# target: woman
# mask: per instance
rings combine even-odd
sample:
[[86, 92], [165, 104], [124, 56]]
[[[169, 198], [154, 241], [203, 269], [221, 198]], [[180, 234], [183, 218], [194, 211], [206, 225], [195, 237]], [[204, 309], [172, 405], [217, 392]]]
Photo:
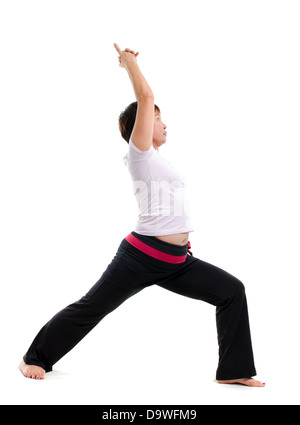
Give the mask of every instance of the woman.
[[119, 56], [119, 65], [127, 70], [136, 96], [136, 101], [130, 105], [119, 115], [119, 126], [121, 134], [129, 146], [128, 153], [124, 159], [133, 180], [135, 194], [139, 207], [139, 216], [136, 229], [123, 239], [114, 258], [95, 285], [78, 301], [69, 305], [54, 316], [39, 332], [26, 353], [20, 365], [21, 372], [28, 378], [43, 379], [46, 372], [51, 371], [53, 365], [69, 351], [108, 314], [129, 298], [146, 287], [155, 284], [182, 295], [208, 302], [216, 307], [216, 315], [219, 349], [219, 362], [215, 379], [220, 383], [235, 383], [251, 386], [265, 386], [261, 382], [252, 378], [256, 374], [253, 357], [245, 291], [243, 284], [238, 279], [226, 272], [193, 256], [190, 251], [189, 232], [193, 231], [184, 193], [185, 182], [184, 177], [159, 155], [158, 149], [166, 142], [166, 125], [161, 121], [160, 110], [154, 103], [154, 96], [137, 63], [138, 54], [129, 49], [121, 51], [118, 45], [114, 44]]

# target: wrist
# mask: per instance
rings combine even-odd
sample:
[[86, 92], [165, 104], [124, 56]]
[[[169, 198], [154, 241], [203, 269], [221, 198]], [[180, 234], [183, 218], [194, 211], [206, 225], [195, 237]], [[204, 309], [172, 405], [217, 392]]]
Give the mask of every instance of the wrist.
[[139, 67], [137, 61], [128, 61], [125, 66], [125, 69], [129, 72], [131, 72], [137, 69], [139, 69]]

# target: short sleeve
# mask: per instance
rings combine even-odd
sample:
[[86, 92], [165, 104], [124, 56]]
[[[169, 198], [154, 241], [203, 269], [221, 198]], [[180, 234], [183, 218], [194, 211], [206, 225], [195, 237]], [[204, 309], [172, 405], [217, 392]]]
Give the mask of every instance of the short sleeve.
[[148, 150], [144, 151], [141, 150], [134, 145], [131, 139], [129, 141], [129, 147], [128, 158], [129, 158], [134, 161], [137, 160], [141, 160], [148, 159], [153, 155], [154, 151], [153, 145], [151, 145], [151, 146]]

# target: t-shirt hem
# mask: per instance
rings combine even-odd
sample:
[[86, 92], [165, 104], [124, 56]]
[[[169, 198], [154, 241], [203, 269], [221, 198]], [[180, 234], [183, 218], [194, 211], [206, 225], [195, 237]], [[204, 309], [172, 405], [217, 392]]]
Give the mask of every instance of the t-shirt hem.
[[194, 232], [194, 228], [192, 231], [190, 228], [186, 228], [180, 229], [180, 231], [173, 229], [171, 229], [167, 231], [163, 231], [161, 232], [157, 231], [153, 232], [149, 231], [145, 231], [142, 229], [138, 229], [137, 226], [134, 230], [136, 233], [147, 236], [164, 236], [173, 234], [186, 233]]

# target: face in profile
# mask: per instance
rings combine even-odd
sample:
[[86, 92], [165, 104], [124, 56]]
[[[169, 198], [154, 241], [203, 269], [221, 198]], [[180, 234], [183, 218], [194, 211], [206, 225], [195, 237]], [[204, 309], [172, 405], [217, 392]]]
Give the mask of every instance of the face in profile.
[[156, 150], [157, 149], [166, 142], [166, 138], [167, 134], [166, 129], [166, 125], [162, 122], [161, 118], [161, 114], [159, 110], [155, 110], [154, 115], [154, 120], [153, 141], [153, 146]]

